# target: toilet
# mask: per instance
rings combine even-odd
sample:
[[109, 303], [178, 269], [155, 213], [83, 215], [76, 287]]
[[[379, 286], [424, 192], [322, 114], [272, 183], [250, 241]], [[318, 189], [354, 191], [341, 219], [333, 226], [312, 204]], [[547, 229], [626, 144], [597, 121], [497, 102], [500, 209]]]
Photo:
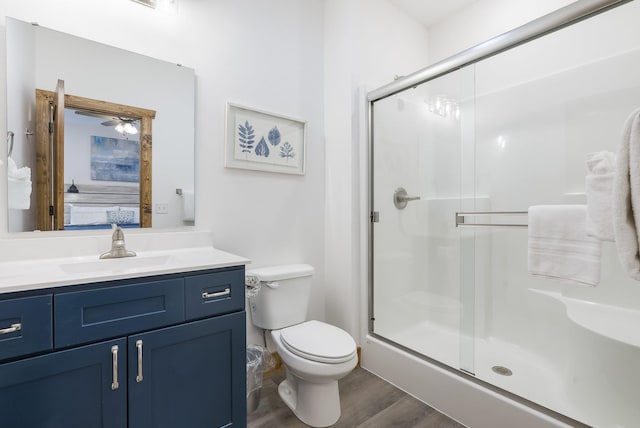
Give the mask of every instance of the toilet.
[[355, 341], [347, 332], [335, 326], [315, 320], [306, 320], [311, 288], [312, 277], [314, 270], [312, 266], [303, 264], [295, 264], [252, 269], [246, 272], [246, 283], [250, 290], [249, 303], [253, 325], [269, 331], [277, 352], [281, 358], [286, 369], [286, 378], [278, 387], [279, 395], [284, 402], [303, 423], [314, 427], [324, 427], [332, 425], [337, 422], [341, 414], [338, 381], [354, 369], [358, 360]]

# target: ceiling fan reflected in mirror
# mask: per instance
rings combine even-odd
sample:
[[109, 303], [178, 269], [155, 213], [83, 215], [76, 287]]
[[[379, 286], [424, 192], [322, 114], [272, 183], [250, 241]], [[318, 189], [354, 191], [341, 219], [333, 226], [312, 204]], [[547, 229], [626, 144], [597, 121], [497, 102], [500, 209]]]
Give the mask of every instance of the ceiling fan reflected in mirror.
[[114, 126], [116, 131], [124, 136], [129, 135], [134, 135], [138, 133], [138, 130], [135, 125], [136, 119], [126, 117], [116, 116], [100, 113], [80, 110], [76, 110], [75, 113], [79, 115], [89, 116], [104, 119], [109, 119], [101, 123], [101, 125], [106, 126]]

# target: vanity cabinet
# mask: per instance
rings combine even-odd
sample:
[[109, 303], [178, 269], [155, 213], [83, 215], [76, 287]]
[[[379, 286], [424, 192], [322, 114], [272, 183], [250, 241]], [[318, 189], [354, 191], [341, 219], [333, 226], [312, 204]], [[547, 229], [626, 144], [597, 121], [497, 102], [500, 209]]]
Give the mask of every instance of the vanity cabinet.
[[[43, 304], [42, 297], [49, 297], [49, 333], [53, 340], [53, 348], [35, 354], [29, 349], [23, 357], [0, 359], [0, 427], [102, 427], [106, 428], [217, 427], [244, 427], [246, 423], [246, 343], [244, 301], [244, 267], [222, 269], [59, 288], [39, 296], [24, 297]], [[0, 310], [16, 298], [0, 300]]]
[[[112, 388], [113, 369], [112, 347], [126, 350], [126, 338], [103, 343], [93, 344], [16, 361], [0, 365], [0, 402], [1, 426], [12, 427], [98, 427], [111, 428], [127, 426], [127, 395], [126, 388]], [[120, 379], [125, 380], [126, 362], [116, 368]]]

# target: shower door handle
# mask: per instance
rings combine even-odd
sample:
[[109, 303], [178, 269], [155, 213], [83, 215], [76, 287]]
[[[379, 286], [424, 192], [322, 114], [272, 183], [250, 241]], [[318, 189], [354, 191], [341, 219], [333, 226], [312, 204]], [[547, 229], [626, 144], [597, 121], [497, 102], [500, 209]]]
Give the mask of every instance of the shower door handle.
[[404, 209], [409, 201], [420, 200], [420, 196], [416, 196], [408, 195], [406, 190], [401, 187], [394, 191], [393, 197], [394, 205], [397, 209]]

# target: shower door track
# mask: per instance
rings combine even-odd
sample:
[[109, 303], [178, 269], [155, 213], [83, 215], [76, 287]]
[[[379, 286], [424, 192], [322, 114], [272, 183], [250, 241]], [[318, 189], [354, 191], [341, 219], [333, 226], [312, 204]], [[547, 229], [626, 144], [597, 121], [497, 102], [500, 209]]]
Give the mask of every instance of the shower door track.
[[474, 373], [468, 371], [463, 369], [457, 369], [427, 355], [421, 353], [378, 334], [371, 332], [368, 334], [373, 338], [396, 348], [404, 352], [429, 363], [438, 368], [454, 375], [463, 377], [467, 381], [479, 386], [487, 389], [505, 398], [513, 401], [544, 414], [552, 417], [559, 421], [576, 428], [588, 428], [590, 427], [568, 416], [504, 389], [482, 379], [477, 378]]

